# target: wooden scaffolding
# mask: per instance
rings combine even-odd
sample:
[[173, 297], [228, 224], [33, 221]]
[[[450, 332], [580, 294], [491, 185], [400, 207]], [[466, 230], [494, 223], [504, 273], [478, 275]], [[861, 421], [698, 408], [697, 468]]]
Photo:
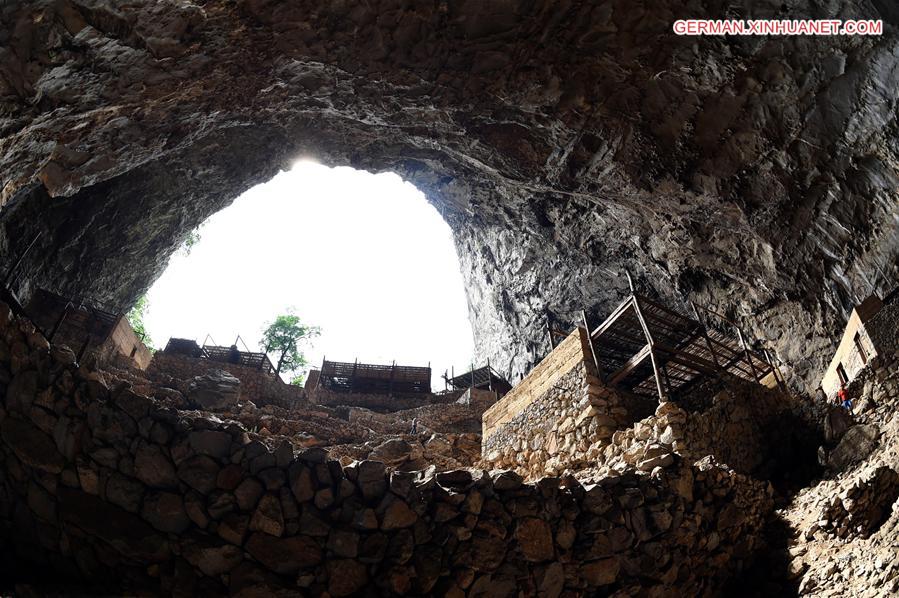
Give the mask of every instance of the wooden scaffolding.
[[454, 390], [460, 390], [470, 388], [474, 388], [493, 391], [497, 393], [500, 398], [510, 391], [513, 386], [494, 369], [489, 364], [479, 368], [473, 368], [469, 371], [459, 375], [452, 374], [448, 376], [446, 372], [443, 377], [446, 381], [448, 386]]
[[238, 350], [234, 347], [205, 344], [201, 347], [196, 341], [190, 339], [170, 338], [163, 352], [167, 354], [174, 354], [206, 359], [222, 363], [228, 363], [258, 370], [275, 377], [276, 368], [265, 353]]
[[341, 362], [323, 360], [322, 367], [319, 376], [319, 385], [333, 391], [378, 394], [425, 394], [431, 392], [431, 367], [413, 366], [387, 365]]
[[780, 384], [778, 374], [767, 353], [750, 350], [739, 328], [719, 314], [706, 310], [708, 315], [722, 319], [736, 330], [737, 340], [705, 326], [696, 307], [693, 306], [694, 318], [686, 316], [634, 292], [620, 304], [602, 324], [590, 331], [589, 340], [594, 356], [594, 363], [601, 378], [606, 384], [638, 395], [666, 400], [678, 396], [702, 380], [712, 376], [728, 375], [759, 383], [772, 373]]

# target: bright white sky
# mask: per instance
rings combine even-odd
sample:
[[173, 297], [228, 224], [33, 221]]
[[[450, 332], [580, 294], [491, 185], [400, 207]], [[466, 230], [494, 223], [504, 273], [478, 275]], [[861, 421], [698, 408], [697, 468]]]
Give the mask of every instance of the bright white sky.
[[442, 373], [453, 366], [466, 369], [472, 358], [473, 344], [461, 274], [449, 227], [416, 187], [392, 173], [374, 174], [347, 168], [329, 168], [312, 162], [300, 162], [292, 169], [244, 193], [229, 207], [212, 216], [199, 230], [200, 240], [188, 255], [178, 252], [148, 294], [149, 306], [144, 320], [155, 347], [163, 348], [169, 337], [191, 338], [202, 344], [209, 333], [218, 345], [231, 345], [239, 334], [251, 349], [256, 351], [264, 324], [291, 307], [307, 323], [320, 326], [323, 333], [304, 351], [311, 365], [320, 366], [323, 355], [332, 360], [376, 363], [433, 366], [435, 389], [443, 389]]

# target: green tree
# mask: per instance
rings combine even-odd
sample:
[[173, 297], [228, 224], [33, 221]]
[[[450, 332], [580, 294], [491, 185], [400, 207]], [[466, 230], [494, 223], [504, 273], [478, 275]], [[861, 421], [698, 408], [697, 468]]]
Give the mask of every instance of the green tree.
[[[265, 353], [273, 353], [278, 355], [276, 372], [279, 376], [282, 371], [288, 373], [294, 373], [304, 369], [307, 364], [301, 347], [311, 339], [320, 335], [320, 329], [315, 326], [310, 326], [302, 323], [300, 317], [289, 311], [287, 314], [277, 316], [274, 321], [267, 324], [260, 343], [265, 349]], [[292, 379], [291, 384], [302, 383], [302, 374]]]
[[149, 308], [149, 302], [146, 295], [142, 295], [135, 303], [131, 310], [125, 315], [128, 321], [134, 331], [141, 340], [151, 351], [154, 350], [151, 337], [147, 331], [144, 321], [146, 313]]
[[201, 225], [187, 233], [183, 240], [179, 250], [184, 256], [189, 256], [192, 250], [201, 240], [200, 230], [203, 225]]

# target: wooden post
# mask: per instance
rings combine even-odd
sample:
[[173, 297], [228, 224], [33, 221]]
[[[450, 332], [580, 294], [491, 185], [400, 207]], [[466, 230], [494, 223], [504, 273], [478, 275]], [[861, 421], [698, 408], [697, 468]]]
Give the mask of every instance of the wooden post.
[[389, 383], [388, 394], [392, 396], [393, 390], [393, 384], [395, 373], [395, 360], [393, 360], [391, 370], [391, 374]]
[[551, 352], [555, 348], [554, 343], [552, 329], [551, 324], [548, 317], [547, 318], [547, 331], [550, 349]]
[[351, 377], [350, 384], [350, 389], [352, 392], [355, 388], [355, 379], [358, 363], [358, 358], [354, 358], [354, 366]]
[[487, 365], [488, 385], [488, 389], [491, 393], [493, 391], [492, 378], [492, 370], [490, 366], [490, 362], [488, 357], [487, 361]]
[[[642, 313], [637, 295], [633, 294], [631, 298], [634, 304], [635, 311], [644, 333], [650, 348], [649, 352], [652, 366], [657, 385], [657, 390], [660, 398], [660, 402], [665, 402], [667, 398], [662, 386], [662, 382], [659, 371], [659, 367], [657, 361], [654, 348], [655, 345], [650, 331]], [[627, 278], [630, 280], [629, 273]]]
[[780, 373], [778, 368], [771, 357], [767, 349], [763, 349], [764, 354], [768, 363], [772, 370], [772, 374], [773, 374], [778, 384], [778, 386], [782, 391], [787, 392], [785, 381]]
[[474, 386], [474, 370], [473, 361], [471, 364], [471, 372], [470, 370], [471, 378], [471, 387], [473, 390]]
[[715, 352], [706, 328], [694, 303], [690, 301], [691, 308], [702, 332], [703, 337], [712, 357], [713, 361], [720, 371], [722, 369]]
[[68, 314], [71, 303], [67, 303], [61, 315], [55, 324], [53, 328], [47, 337], [48, 342], [52, 342], [55, 335], [61, 326], [64, 322]]
[[628, 270], [624, 270], [628, 281], [629, 287], [630, 290], [632, 295], [635, 295], [635, 289], [633, 281], [630, 273]]
[[42, 234], [42, 231], [38, 231], [33, 239], [16, 261], [10, 268], [3, 282], [3, 287], [8, 287], [20, 265]]
[[755, 381], [759, 382], [759, 377], [756, 369], [752, 360], [750, 352], [740, 329], [737, 325], [736, 329], [738, 336], [740, 342], [744, 350], [744, 352], [753, 375]]
[[587, 334], [589, 348], [591, 352], [595, 369], [596, 376], [602, 381], [604, 381], [602, 371], [597, 353], [593, 342], [592, 333], [585, 310], [582, 310], [582, 318]]

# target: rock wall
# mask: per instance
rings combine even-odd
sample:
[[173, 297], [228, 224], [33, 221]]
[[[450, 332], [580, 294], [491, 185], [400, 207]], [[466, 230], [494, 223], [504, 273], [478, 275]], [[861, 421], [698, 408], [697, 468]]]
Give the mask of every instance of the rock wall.
[[0, 456], [0, 524], [4, 563], [24, 575], [33, 566], [44, 582], [108, 592], [223, 593], [345, 596], [362, 590], [379, 595], [417, 593], [456, 596], [610, 594], [619, 590], [711, 596], [728, 576], [751, 560], [758, 530], [772, 503], [761, 485], [709, 461], [692, 466], [678, 461], [648, 477], [629, 471], [587, 487], [571, 480], [547, 479], [529, 486], [512, 472], [385, 473], [384, 464], [368, 460], [343, 467], [319, 449], [296, 450], [284, 441], [273, 450], [237, 423], [163, 407], [120, 383], [108, 388], [88, 366], [78, 366], [68, 348], [49, 345], [28, 323], [14, 319], [6, 306], [0, 305]]
[[[717, 0], [689, 4], [665, 0], [635, 9], [630, 0], [589, 3], [541, 1], [416, 3], [387, 0], [353, 6], [327, 0], [168, 1], [35, 0], [6, 4], [0, 12], [0, 173], [0, 269], [5, 269], [42, 232], [22, 268], [23, 292], [36, 285], [125, 307], [151, 285], [190, 230], [241, 193], [303, 156], [374, 171], [393, 170], [420, 187], [452, 227], [467, 289], [478, 354], [514, 380], [547, 353], [546, 319], [573, 325], [585, 307], [595, 316], [609, 312], [627, 289], [626, 267], [642, 289], [673, 302], [688, 298], [740, 320], [753, 337], [770, 339], [781, 360], [815, 386], [834, 337], [856, 298], [899, 283], [895, 99], [899, 87], [897, 15], [890, 3], [855, 0], [836, 3], [761, 1], [738, 6]], [[809, 18], [884, 18], [884, 36], [689, 37], [672, 34], [672, 22], [684, 18]]]
[[187, 394], [187, 385], [193, 377], [206, 375], [217, 370], [224, 370], [240, 380], [241, 393], [244, 400], [250, 400], [259, 406], [274, 405], [288, 409], [307, 403], [306, 393], [303, 387], [287, 384], [279, 377], [250, 367], [188, 356], [155, 352], [147, 372], [149, 377], [156, 382], [173, 382], [183, 394]]

